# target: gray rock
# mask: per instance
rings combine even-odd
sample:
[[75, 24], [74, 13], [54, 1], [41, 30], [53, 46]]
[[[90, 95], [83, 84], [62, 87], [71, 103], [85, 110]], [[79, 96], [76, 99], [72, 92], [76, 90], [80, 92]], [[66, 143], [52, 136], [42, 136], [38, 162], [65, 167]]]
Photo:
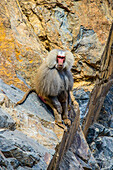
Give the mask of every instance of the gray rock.
[[[54, 131], [54, 117], [51, 111], [49, 111], [46, 105], [40, 101], [36, 94], [30, 94], [26, 101], [21, 105], [13, 108], [12, 106], [23, 97], [24, 93], [13, 85], [9, 85], [5, 84], [0, 78], [0, 88], [10, 101], [10, 103], [9, 107], [6, 107], [2, 105], [0, 109], [0, 128], [2, 128], [0, 131], [0, 152], [1, 150], [0, 159], [0, 165], [4, 170], [6, 166], [9, 169], [43, 169], [45, 170], [55, 151], [55, 146], [60, 142], [61, 138], [62, 137], [58, 138]], [[13, 121], [12, 117], [15, 119], [16, 123], [16, 127], [21, 130], [23, 128], [24, 133], [28, 134], [26, 135], [21, 132], [22, 131], [15, 130], [15, 126], [15, 122]], [[37, 141], [31, 138], [27, 137], [27, 135], [35, 137], [36, 136]], [[60, 132], [59, 136], [64, 134], [63, 133], [59, 127]], [[13, 129], [15, 131], [9, 131]], [[59, 133], [59, 130], [55, 132]], [[10, 130], [6, 130], [6, 129], [10, 129]], [[47, 145], [49, 149], [47, 149]]]
[[90, 92], [89, 91], [85, 92], [83, 88], [79, 89], [74, 89], [74, 92], [73, 92], [76, 99], [77, 100], [85, 100], [89, 99]]
[[106, 98], [105, 98], [103, 106], [99, 115], [98, 122], [102, 124], [107, 128], [113, 128], [113, 85], [112, 85], [107, 95], [106, 94]]
[[[93, 30], [85, 28], [86, 27], [82, 26], [81, 25], [79, 33], [77, 37], [77, 41], [75, 43], [73, 47], [73, 49], [77, 55], [77, 62], [73, 68], [73, 72], [75, 69], [74, 79], [78, 81], [80, 79], [86, 80], [87, 81], [88, 79], [94, 81], [97, 76], [98, 76], [100, 67], [100, 63], [102, 51], [102, 46], [98, 39], [97, 35], [96, 34]], [[81, 57], [78, 57], [79, 56]]]
[[[2, 161], [0, 161], [2, 166], [6, 166], [7, 167], [8, 163], [12, 168], [12, 169], [21, 167], [25, 168], [25, 167], [29, 168], [29, 167], [33, 168], [32, 167], [38, 164], [38, 166], [43, 168], [45, 169], [47, 166], [47, 165], [44, 159], [45, 154], [50, 153], [50, 151], [39, 144], [34, 140], [30, 138], [29, 138], [21, 132], [17, 130], [13, 131], [5, 130], [7, 131], [1, 131], [0, 134], [0, 149], [1, 151], [5, 157], [4, 159], [1, 155], [0, 160]], [[7, 157], [7, 161], [6, 159]], [[41, 165], [41, 167], [39, 166]]]
[[[97, 67], [98, 63], [99, 61], [100, 63], [101, 56], [101, 52], [100, 54], [101, 48], [101, 46], [98, 39], [96, 33], [92, 30], [84, 28], [86, 27], [81, 26], [80, 29], [77, 39], [77, 41], [75, 45], [74, 44], [74, 48], [75, 52], [81, 55], [85, 56], [86, 61], [89, 65], [90, 63], [90, 66]], [[97, 56], [94, 55], [96, 54]]]
[[104, 127], [106, 126], [102, 126], [104, 125], [97, 123], [95, 123], [91, 126], [90, 127], [88, 130], [87, 141], [89, 144], [96, 140], [98, 136], [104, 136], [102, 135], [110, 136], [110, 129], [106, 128]]
[[99, 139], [97, 138], [96, 144], [98, 145], [97, 147], [98, 149], [95, 153], [94, 155], [97, 161], [97, 162], [102, 170], [103, 168], [107, 169], [111, 169], [112, 166], [113, 168], [113, 139], [112, 137], [108, 137], [104, 136], [105, 137], [99, 137]]
[[0, 93], [0, 105], [2, 105], [4, 103], [5, 97], [3, 93]]
[[89, 129], [87, 137], [87, 140], [90, 146], [90, 148], [101, 170], [112, 170], [113, 168], [113, 130], [112, 126], [113, 120], [112, 122], [113, 112], [113, 86], [112, 86], [109, 91], [104, 101], [103, 108], [102, 108], [98, 119], [98, 123], [94, 123]]
[[[45, 107], [45, 103], [44, 105], [37, 96], [36, 94], [32, 94], [27, 98], [26, 102], [24, 102], [22, 106], [17, 106], [17, 109], [22, 111], [25, 110], [30, 114], [33, 114], [46, 121], [54, 121], [54, 117], [51, 113], [51, 112], [48, 111], [46, 105]], [[0, 89], [2, 89], [7, 96], [13, 103], [17, 103], [17, 101], [21, 100], [25, 93], [19, 89], [12, 85], [10, 86], [6, 84], [0, 79]]]
[[13, 170], [13, 167], [7, 159], [8, 158], [6, 158], [1, 155], [0, 156], [0, 168], [3, 168], [1, 169], [6, 170], [6, 168], [10, 170]]
[[64, 159], [63, 159], [59, 168], [60, 170], [69, 169], [69, 170], [73, 169], [77, 170], [75, 169], [83, 170], [82, 166], [78, 163], [77, 159], [73, 152], [69, 151], [67, 151], [67, 152]]
[[60, 164], [60, 169], [62, 170], [67, 169], [71, 169], [69, 170], [73, 169], [77, 170], [88, 169], [95, 170], [95, 169], [99, 170], [99, 168], [96, 162], [89, 149], [87, 143], [83, 140], [85, 139], [83, 134], [82, 132], [78, 130], [73, 139], [73, 141], [70, 146], [70, 147], [63, 157], [63, 158]]
[[1, 108], [0, 109], [0, 128], [7, 128], [11, 130], [14, 130], [16, 127], [15, 123], [10, 115], [7, 113]]
[[59, 22], [59, 27], [60, 25], [59, 29], [59, 33], [61, 37], [61, 40], [64, 45], [66, 45], [67, 40], [67, 38], [70, 45], [71, 47], [72, 45], [72, 41], [73, 39], [71, 31], [70, 32], [68, 21], [69, 23], [68, 19], [68, 15], [65, 11], [64, 9], [57, 7], [55, 8], [54, 9], [55, 13], [55, 17]]
[[88, 103], [89, 99], [90, 93], [89, 91], [85, 92], [85, 90], [83, 88], [79, 89], [75, 88], [73, 91], [73, 96], [74, 94], [75, 99], [79, 104], [80, 112], [80, 116], [81, 120], [80, 121], [82, 125], [82, 121], [85, 116], [86, 116], [85, 113], [86, 107]]
[[113, 137], [113, 129], [109, 129], [109, 136]]

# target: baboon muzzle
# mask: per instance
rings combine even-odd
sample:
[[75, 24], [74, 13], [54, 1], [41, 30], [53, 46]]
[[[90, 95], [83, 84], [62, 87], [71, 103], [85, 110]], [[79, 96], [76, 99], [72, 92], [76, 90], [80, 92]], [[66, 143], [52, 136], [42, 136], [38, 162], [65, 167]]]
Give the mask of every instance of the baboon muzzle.
[[59, 66], [63, 66], [63, 64], [65, 61], [65, 56], [57, 56], [57, 62]]

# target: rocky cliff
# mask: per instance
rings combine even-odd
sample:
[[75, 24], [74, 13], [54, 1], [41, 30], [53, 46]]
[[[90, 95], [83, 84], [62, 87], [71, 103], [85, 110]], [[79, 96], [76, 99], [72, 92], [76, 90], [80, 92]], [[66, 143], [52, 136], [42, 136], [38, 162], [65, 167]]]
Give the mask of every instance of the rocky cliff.
[[[62, 1], [58, 0], [53, 1], [33, 0], [1, 0], [0, 5], [0, 169], [7, 169], [74, 169], [113, 169], [112, 158], [112, 139], [113, 135], [112, 122], [113, 118], [112, 105], [112, 97], [113, 71], [113, 4], [112, 0], [92, 0], [88, 1], [74, 0], [68, 2], [67, 0]], [[40, 64], [46, 57], [49, 51], [55, 48], [61, 48], [70, 50], [73, 53], [75, 60], [72, 70], [74, 81], [73, 93], [75, 97], [76, 101], [70, 113], [70, 117], [73, 123], [66, 133], [54, 123], [54, 117], [51, 108], [48, 108], [35, 94], [31, 94], [28, 98], [25, 103], [17, 107], [13, 107], [14, 103], [21, 99], [27, 89], [33, 86], [33, 80]], [[109, 118], [104, 120], [104, 116]], [[85, 136], [87, 136], [87, 142], [85, 137]]]

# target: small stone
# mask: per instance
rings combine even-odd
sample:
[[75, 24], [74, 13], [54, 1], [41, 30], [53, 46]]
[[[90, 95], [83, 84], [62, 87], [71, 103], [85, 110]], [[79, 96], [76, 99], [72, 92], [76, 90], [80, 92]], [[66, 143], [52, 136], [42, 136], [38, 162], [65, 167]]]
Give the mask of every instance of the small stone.
[[5, 97], [3, 93], [0, 93], [0, 105], [2, 105], [4, 103]]
[[99, 129], [97, 127], [96, 129], [94, 125], [93, 125], [91, 126], [90, 127], [88, 131], [87, 140], [87, 141], [89, 144], [96, 140], [97, 136], [98, 138], [99, 133]]
[[104, 131], [104, 135], [107, 135], [105, 136], [109, 135], [110, 130], [107, 128], [105, 128]]
[[113, 129], [109, 129], [109, 136], [113, 137]]
[[1, 93], [0, 94], [0, 105], [6, 104], [5, 105], [5, 107], [9, 107], [9, 104], [10, 102], [8, 98], [5, 94]]
[[5, 128], [13, 130], [17, 127], [15, 127], [15, 123], [12, 118], [12, 117], [1, 108], [0, 109], [0, 128]]
[[102, 124], [96, 123], [94, 123], [94, 127], [99, 129], [99, 134], [103, 132], [105, 128]]
[[99, 150], [102, 143], [102, 138], [100, 137], [98, 137], [95, 142], [96, 144], [96, 146]]
[[93, 142], [90, 144], [90, 148], [93, 153], [96, 149], [96, 144], [97, 143]]

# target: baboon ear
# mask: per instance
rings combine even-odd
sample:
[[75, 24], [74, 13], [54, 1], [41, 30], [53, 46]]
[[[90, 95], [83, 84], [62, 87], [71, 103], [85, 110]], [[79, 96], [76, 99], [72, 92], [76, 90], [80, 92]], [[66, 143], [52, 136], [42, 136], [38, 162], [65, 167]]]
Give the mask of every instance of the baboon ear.
[[65, 65], [66, 69], [71, 69], [72, 66], [74, 62], [74, 58], [73, 54], [69, 51], [67, 51], [65, 52], [66, 58], [66, 64], [65, 62], [66, 66]]
[[46, 59], [47, 65], [49, 68], [53, 68], [56, 64], [56, 59], [58, 52], [58, 51], [59, 50], [55, 49], [51, 51], [50, 51]]

